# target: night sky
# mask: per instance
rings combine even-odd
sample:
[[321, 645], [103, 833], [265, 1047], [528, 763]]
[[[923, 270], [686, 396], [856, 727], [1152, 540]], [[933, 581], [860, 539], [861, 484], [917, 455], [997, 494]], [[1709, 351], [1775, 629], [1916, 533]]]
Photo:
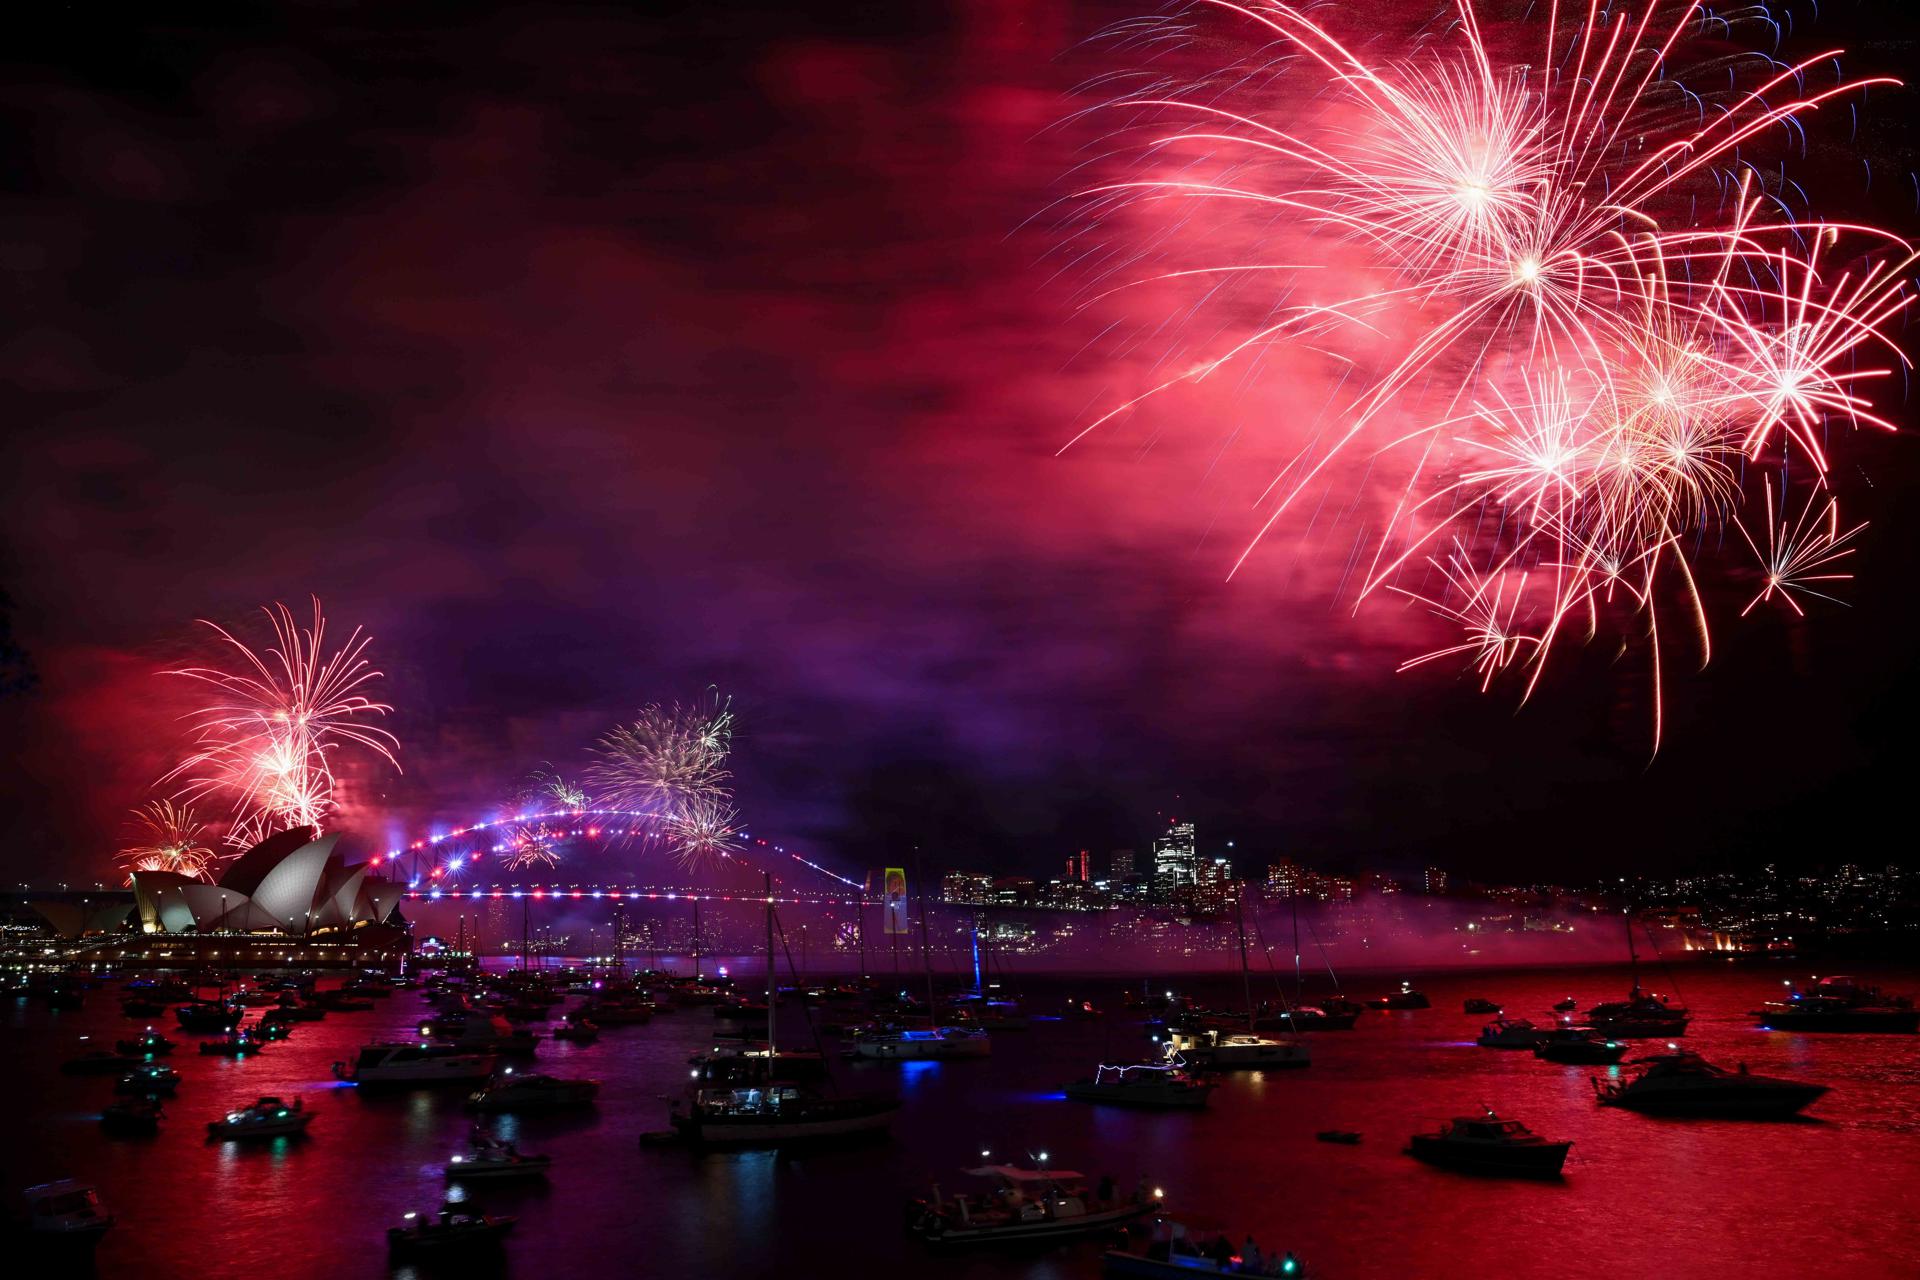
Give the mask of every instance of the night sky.
[[[1846, 439], [1838, 451], [1855, 517], [1872, 521], [1844, 607], [1734, 621], [1750, 580], [1709, 599], [1720, 624], [1709, 668], [1670, 667], [1665, 746], [1650, 759], [1646, 658], [1607, 639], [1563, 653], [1532, 702], [1439, 665], [1395, 675], [1408, 650], [1434, 646], [1419, 615], [1391, 602], [1362, 610], [1283, 541], [1227, 582], [1271, 469], [1219, 439], [1290, 408], [1282, 386], [1223, 403], [1179, 402], [1056, 459], [1093, 404], [1142, 375], [1089, 350], [1110, 318], [1076, 309], [1047, 216], [1089, 140], [1058, 123], [1101, 58], [1080, 43], [1128, 8], [1005, 0], [773, 9], [306, 3], [149, 12], [135, 27], [81, 6], [36, 13], [7, 41], [0, 272], [7, 298], [0, 582], [37, 685], [0, 702], [6, 878], [104, 877], [125, 816], [177, 756], [183, 693], [153, 672], [195, 651], [194, 617], [242, 625], [257, 604], [320, 595], [335, 626], [371, 630], [406, 774], [349, 774], [343, 821], [374, 849], [489, 813], [543, 763], [574, 772], [590, 740], [643, 702], [730, 692], [741, 721], [735, 762], [748, 826], [852, 871], [919, 846], [930, 863], [1052, 873], [1075, 847], [1144, 846], [1166, 814], [1198, 818], [1206, 841], [1333, 866], [1442, 864], [1463, 873], [1565, 880], [1616, 870], [1909, 858], [1916, 541], [1911, 437]], [[1870, 102], [1867, 150], [1890, 176], [1860, 202], [1881, 219], [1913, 218], [1899, 155], [1876, 150], [1912, 104], [1889, 93]], [[1883, 36], [1855, 54], [1855, 72], [1901, 55]]]

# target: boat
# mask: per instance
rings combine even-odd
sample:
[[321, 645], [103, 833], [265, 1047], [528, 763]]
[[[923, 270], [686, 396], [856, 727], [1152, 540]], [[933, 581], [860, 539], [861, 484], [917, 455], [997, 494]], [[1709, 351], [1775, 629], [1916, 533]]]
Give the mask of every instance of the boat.
[[1503, 1121], [1493, 1110], [1483, 1115], [1460, 1115], [1429, 1134], [1415, 1134], [1407, 1139], [1407, 1155], [1431, 1165], [1466, 1173], [1486, 1173], [1557, 1179], [1570, 1151], [1573, 1142], [1550, 1142], [1517, 1121]]
[[332, 1068], [336, 1077], [362, 1086], [424, 1086], [448, 1084], [466, 1084], [486, 1079], [493, 1073], [497, 1060], [494, 1054], [471, 1052], [450, 1046], [408, 1041], [404, 1042], [378, 1042], [363, 1046], [353, 1063], [336, 1062]]
[[560, 1110], [593, 1106], [600, 1087], [600, 1081], [587, 1079], [568, 1080], [537, 1073], [516, 1073], [509, 1067], [489, 1080], [486, 1086], [470, 1094], [466, 1109], [482, 1112]]
[[1200, 1274], [1235, 1274], [1295, 1278], [1306, 1277], [1305, 1267], [1291, 1251], [1273, 1257], [1261, 1254], [1249, 1235], [1245, 1243], [1236, 1247], [1224, 1233], [1207, 1243], [1191, 1237], [1185, 1225], [1163, 1217], [1154, 1218], [1145, 1240], [1136, 1246], [1130, 1238], [1102, 1254], [1102, 1275], [1109, 1277], [1142, 1277], [1175, 1280]]
[[1429, 1008], [1431, 1003], [1428, 997], [1414, 988], [1410, 982], [1403, 980], [1399, 990], [1367, 1002], [1372, 1008], [1386, 1010], [1405, 1010]]
[[1612, 1039], [1590, 1027], [1563, 1025], [1548, 1030], [1533, 1048], [1534, 1055], [1544, 1060], [1567, 1064], [1610, 1064], [1618, 1062], [1630, 1048], [1624, 1041]]
[[1633, 916], [1629, 913], [1625, 916], [1632, 974], [1632, 983], [1626, 1000], [1598, 1003], [1587, 1011], [1586, 1020], [1594, 1029], [1614, 1038], [1676, 1038], [1684, 1035], [1689, 1021], [1688, 1010], [1672, 1005], [1661, 995], [1644, 991], [1639, 978], [1637, 950], [1632, 930]]
[[1786, 1001], [1769, 1002], [1752, 1014], [1763, 1029], [1784, 1032], [1913, 1034], [1920, 1030], [1920, 1013], [1906, 997], [1887, 997], [1877, 988], [1850, 976], [1834, 975], [1820, 979], [1810, 991], [1801, 991], [1789, 983]]
[[1326, 1143], [1344, 1145], [1358, 1145], [1362, 1140], [1362, 1134], [1358, 1131], [1334, 1130], [1325, 1130], [1316, 1132], [1316, 1140]]
[[1544, 1041], [1548, 1032], [1525, 1019], [1509, 1020], [1501, 1016], [1483, 1028], [1475, 1043], [1481, 1047], [1501, 1049], [1516, 1049], [1531, 1050]]
[[778, 1080], [768, 1083], [696, 1088], [688, 1101], [673, 1103], [668, 1119], [675, 1133], [684, 1141], [707, 1146], [764, 1146], [839, 1139], [885, 1132], [901, 1104], [896, 1097], [879, 1093], [834, 1095], [800, 1083]]
[[303, 1134], [314, 1117], [297, 1098], [290, 1104], [274, 1096], [263, 1096], [248, 1107], [228, 1113], [219, 1120], [208, 1122], [207, 1127], [210, 1137], [222, 1140], [242, 1141], [268, 1139]]
[[1828, 1091], [1828, 1086], [1750, 1074], [1743, 1063], [1732, 1073], [1707, 1062], [1699, 1054], [1669, 1046], [1670, 1052], [1632, 1060], [1645, 1069], [1629, 1079], [1591, 1078], [1598, 1103], [1651, 1114], [1756, 1118], [1782, 1118], [1794, 1115]]
[[116, 1094], [137, 1096], [163, 1094], [172, 1095], [177, 1089], [180, 1077], [176, 1071], [164, 1064], [147, 1063], [139, 1065], [116, 1081], [115, 1090]]
[[1405, 1153], [1427, 1163], [1457, 1171], [1516, 1176], [1559, 1177], [1572, 1142], [1547, 1140], [1533, 1133], [1517, 1120], [1503, 1119], [1490, 1110], [1482, 1117], [1455, 1117], [1433, 1133], [1412, 1135]]
[[40, 1251], [60, 1255], [69, 1261], [89, 1257], [100, 1239], [114, 1224], [115, 1216], [103, 1206], [93, 1184], [69, 1178], [31, 1186], [24, 1191], [30, 1240]]
[[991, 1180], [997, 1186], [986, 1194], [946, 1196], [936, 1184], [929, 1198], [912, 1202], [908, 1210], [908, 1230], [935, 1246], [972, 1246], [1070, 1238], [1111, 1231], [1154, 1211], [1159, 1201], [1142, 1187], [1122, 1199], [1106, 1179], [1097, 1193], [1088, 1191], [1083, 1174], [1042, 1167], [991, 1165], [964, 1170], [969, 1176]]
[[373, 1000], [342, 989], [335, 989], [316, 993], [311, 1002], [326, 1011], [343, 1013], [354, 1012], [370, 1012], [374, 1007]]
[[121, 1054], [137, 1058], [149, 1058], [171, 1054], [176, 1046], [175, 1042], [149, 1027], [142, 1036], [116, 1041], [116, 1050]]
[[1357, 1007], [1335, 1011], [1325, 1006], [1295, 1005], [1275, 1013], [1263, 1013], [1254, 1020], [1254, 1031], [1274, 1030], [1288, 1032], [1336, 1030], [1353, 1030], [1362, 1011]]
[[244, 1015], [244, 1009], [239, 1006], [218, 1002], [194, 1002], [176, 1007], [174, 1011], [177, 1021], [183, 1030], [192, 1033], [227, 1033], [238, 1025]]
[[105, 1050], [95, 1049], [62, 1062], [60, 1068], [62, 1073], [68, 1075], [90, 1075], [121, 1074], [140, 1064], [141, 1059], [131, 1055]]
[[219, 1039], [200, 1042], [198, 1052], [203, 1055], [243, 1058], [259, 1052], [265, 1047], [264, 1042], [243, 1031], [236, 1031]]
[[1310, 1050], [1305, 1040], [1291, 1036], [1268, 1036], [1251, 1033], [1232, 1033], [1210, 1029], [1198, 1031], [1172, 1031], [1166, 1043], [1167, 1060], [1213, 1070], [1227, 1070], [1305, 1067], [1311, 1064]]
[[1555, 1003], [1552, 1007], [1555, 1012], [1571, 1012], [1577, 1009], [1577, 1001], [1574, 997], [1570, 996]]
[[151, 1136], [158, 1133], [160, 1120], [164, 1114], [161, 1104], [153, 1098], [112, 1103], [103, 1109], [100, 1120], [101, 1131], [114, 1136]]
[[1094, 1076], [1067, 1085], [1064, 1091], [1069, 1098], [1086, 1102], [1153, 1109], [1201, 1109], [1207, 1106], [1214, 1082], [1200, 1079], [1168, 1062], [1116, 1066], [1100, 1065]]
[[587, 999], [567, 1017], [571, 1019], [585, 1018], [604, 1027], [642, 1025], [650, 1021], [657, 1007], [650, 1001], [639, 998], [608, 994]]
[[1480, 997], [1475, 997], [1464, 1000], [1463, 1011], [1468, 1014], [1493, 1014], [1497, 1015], [1503, 1013], [1503, 1007], [1494, 1001]]
[[880, 1060], [944, 1059], [988, 1056], [991, 1052], [991, 1037], [983, 1028], [964, 1026], [937, 1026], [929, 1028], [912, 1028], [871, 1031], [856, 1036], [849, 1055], [856, 1058]]
[[521, 1154], [514, 1143], [499, 1141], [476, 1131], [471, 1137], [468, 1151], [451, 1157], [444, 1170], [447, 1180], [471, 1181], [483, 1179], [497, 1181], [545, 1177], [552, 1162], [549, 1156]]
[[298, 1023], [324, 1020], [327, 1011], [322, 1007], [311, 1005], [283, 1005], [267, 1010], [262, 1016], [261, 1020], [264, 1025]]
[[537, 1052], [538, 1034], [509, 1024], [505, 1018], [480, 1012], [448, 1014], [421, 1024], [418, 1029], [422, 1038], [468, 1051], [510, 1056], [531, 1057]]
[[388, 1229], [387, 1236], [390, 1254], [398, 1258], [433, 1257], [496, 1249], [503, 1237], [511, 1231], [516, 1221], [514, 1217], [465, 1212], [446, 1204], [432, 1218], [423, 1219], [413, 1212], [405, 1213], [403, 1224]]
[[874, 1093], [840, 1094], [832, 1091], [824, 1059], [819, 1053], [779, 1052], [775, 1038], [775, 917], [771, 878], [766, 879], [766, 934], [767, 1000], [763, 1010], [766, 1038], [764, 1044], [722, 1047], [693, 1058], [694, 1083], [688, 1098], [670, 1106], [670, 1130], [682, 1141], [703, 1146], [782, 1146], [876, 1135], [888, 1129], [901, 1103], [895, 1096]]
[[552, 1031], [553, 1039], [584, 1045], [594, 1043], [599, 1038], [599, 1028], [592, 1020], [582, 1017], [578, 1017], [565, 1022]]

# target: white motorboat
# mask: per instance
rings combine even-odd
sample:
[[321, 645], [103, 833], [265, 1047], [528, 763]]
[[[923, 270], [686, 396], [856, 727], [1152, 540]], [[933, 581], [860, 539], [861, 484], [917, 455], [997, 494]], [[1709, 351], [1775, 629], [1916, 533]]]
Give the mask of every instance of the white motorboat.
[[695, 1089], [688, 1104], [674, 1103], [669, 1121], [682, 1140], [709, 1146], [759, 1146], [841, 1139], [886, 1131], [901, 1104], [896, 1097], [874, 1094], [835, 1095], [790, 1082], [777, 1081], [769, 1084]]
[[909, 1229], [929, 1243], [939, 1245], [977, 1245], [1075, 1237], [1109, 1231], [1156, 1210], [1158, 1199], [1142, 1187], [1126, 1198], [1110, 1191], [1104, 1197], [1088, 1190], [1084, 1175], [1072, 1171], [992, 1165], [964, 1170], [968, 1175], [994, 1181], [994, 1189], [981, 1195], [944, 1195], [936, 1184], [929, 1198], [911, 1203], [908, 1215]]
[[303, 1133], [311, 1122], [314, 1114], [305, 1110], [300, 1099], [288, 1104], [277, 1097], [263, 1096], [246, 1108], [228, 1113], [219, 1120], [207, 1124], [210, 1137], [227, 1140], [247, 1140], [272, 1138]]
[[456, 1046], [410, 1041], [369, 1044], [363, 1047], [353, 1063], [334, 1063], [334, 1074], [340, 1079], [364, 1086], [388, 1085], [406, 1087], [465, 1084], [487, 1079], [493, 1072], [497, 1059], [495, 1054], [469, 1051]]
[[1179, 1059], [1190, 1065], [1217, 1070], [1232, 1070], [1305, 1067], [1310, 1065], [1311, 1057], [1307, 1041], [1301, 1037], [1283, 1034], [1269, 1036], [1250, 1033], [1228, 1033], [1215, 1029], [1170, 1032], [1167, 1042], [1168, 1060]]
[[850, 1056], [863, 1059], [892, 1060], [943, 1059], [988, 1056], [991, 1052], [991, 1036], [979, 1027], [939, 1026], [931, 1028], [918, 1028], [865, 1033], [856, 1037]]
[[511, 1180], [545, 1176], [551, 1164], [549, 1156], [521, 1154], [513, 1143], [501, 1142], [477, 1132], [471, 1137], [469, 1151], [451, 1157], [444, 1170], [448, 1180]]

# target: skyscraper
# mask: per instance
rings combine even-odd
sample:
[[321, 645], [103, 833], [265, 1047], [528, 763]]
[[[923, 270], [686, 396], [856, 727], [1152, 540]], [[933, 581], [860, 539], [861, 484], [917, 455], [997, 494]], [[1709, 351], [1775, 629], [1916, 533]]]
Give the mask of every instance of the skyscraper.
[[1128, 848], [1111, 850], [1109, 857], [1108, 879], [1116, 885], [1134, 881], [1136, 874], [1135, 863], [1136, 857], [1135, 850]]
[[1153, 897], [1160, 901], [1173, 901], [1183, 889], [1189, 889], [1197, 883], [1198, 861], [1196, 830], [1193, 822], [1171, 824], [1166, 835], [1155, 840], [1152, 847]]

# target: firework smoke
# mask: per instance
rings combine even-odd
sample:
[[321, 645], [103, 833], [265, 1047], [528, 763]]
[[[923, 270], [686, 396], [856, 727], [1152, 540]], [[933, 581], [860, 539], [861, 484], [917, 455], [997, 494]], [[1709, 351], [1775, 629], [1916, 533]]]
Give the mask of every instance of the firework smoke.
[[137, 872], [167, 872], [197, 879], [210, 879], [216, 854], [204, 840], [204, 825], [197, 819], [192, 808], [162, 799], [132, 812], [138, 828], [137, 842], [122, 850], [118, 857], [119, 864], [130, 876]]
[[[1285, 520], [1308, 532], [1326, 511], [1359, 527], [1348, 544], [1303, 531], [1301, 547], [1330, 552], [1357, 602], [1397, 593], [1465, 633], [1401, 668], [1452, 658], [1474, 670], [1483, 689], [1511, 670], [1530, 695], [1559, 644], [1611, 627], [1648, 640], [1658, 749], [1662, 637], [1675, 614], [1703, 663], [1711, 650], [1699, 579], [1741, 535], [1760, 558], [1766, 582], [1755, 602], [1779, 596], [1797, 612], [1849, 540], [1828, 490], [1836, 427], [1892, 429], [1871, 396], [1906, 360], [1887, 334], [1912, 301], [1910, 249], [1889, 231], [1821, 218], [1782, 168], [1755, 165], [1807, 148], [1801, 117], [1891, 80], [1844, 81], [1834, 49], [1793, 64], [1725, 49], [1728, 36], [1773, 46], [1780, 31], [1759, 6], [1720, 17], [1672, 3], [1528, 7], [1526, 19], [1495, 27], [1467, 0], [1411, 32], [1383, 33], [1372, 9], [1205, 0], [1111, 30], [1110, 45], [1149, 56], [1145, 69], [1101, 76], [1086, 116], [1110, 125], [1091, 168], [1121, 167], [1075, 193], [1064, 252], [1089, 275], [1087, 306], [1121, 295], [1180, 301], [1144, 315], [1118, 340], [1168, 343], [1158, 376], [1081, 429], [1069, 446], [1154, 399], [1218, 376], [1250, 388], [1273, 362], [1334, 387], [1319, 417], [1290, 413], [1264, 427], [1284, 463], [1267, 480], [1238, 569]], [[1775, 529], [1774, 506], [1787, 507], [1788, 466], [1808, 495], [1800, 522]], [[1744, 527], [1763, 480], [1767, 553]]]
[[192, 753], [161, 780], [175, 784], [182, 803], [213, 795], [231, 798], [231, 819], [225, 842], [243, 848], [281, 829], [304, 825], [322, 832], [333, 810], [334, 760], [342, 750], [364, 749], [398, 768], [394, 735], [368, 721], [392, 711], [389, 705], [371, 700], [363, 691], [382, 676], [364, 657], [371, 639], [356, 627], [342, 646], [329, 651], [320, 602], [313, 600], [313, 624], [303, 631], [283, 603], [263, 608], [273, 631], [273, 643], [257, 651], [219, 625], [203, 620], [229, 651], [230, 665], [180, 668], [166, 673], [210, 686], [214, 700], [189, 716], [196, 729]]

